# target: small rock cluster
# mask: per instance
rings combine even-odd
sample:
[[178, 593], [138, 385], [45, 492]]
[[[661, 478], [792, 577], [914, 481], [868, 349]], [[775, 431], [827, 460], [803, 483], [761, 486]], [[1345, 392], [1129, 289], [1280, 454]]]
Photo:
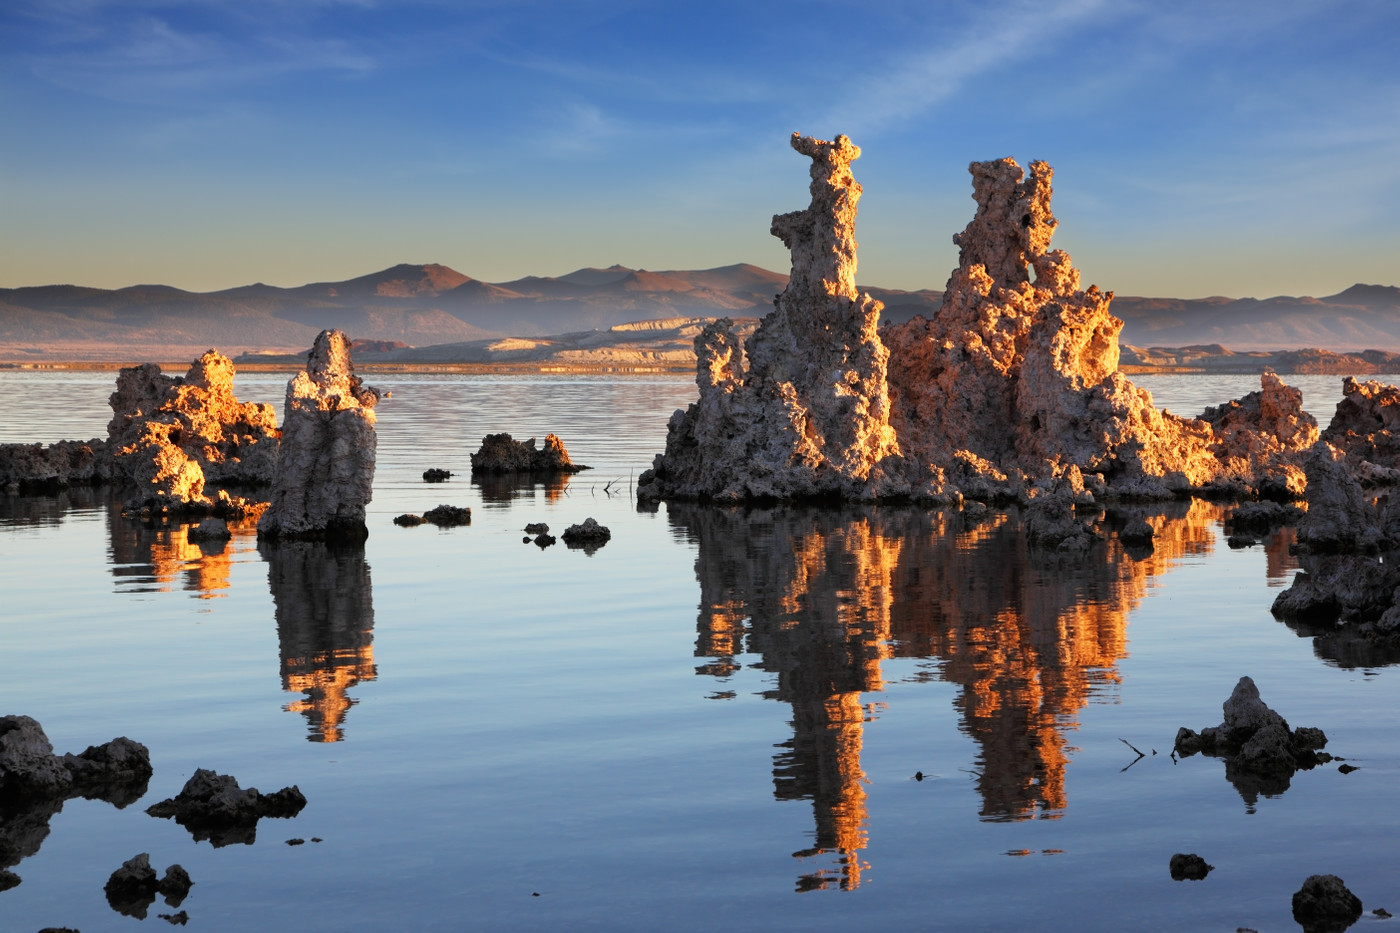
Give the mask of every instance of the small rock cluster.
[[257, 823], [262, 818], [289, 818], [295, 816], [306, 804], [306, 798], [294, 784], [271, 794], [262, 794], [255, 788], [242, 789], [234, 777], [205, 769], [197, 769], [177, 796], [153, 805], [145, 810], [149, 815], [161, 818], [174, 818], [178, 824], [190, 831], [196, 841], [209, 840], [215, 848], [231, 844], [251, 844], [255, 841]]
[[155, 870], [151, 867], [148, 853], [141, 853], [123, 863], [121, 867], [112, 873], [104, 887], [104, 892], [111, 908], [124, 915], [144, 920], [151, 905], [159, 893], [167, 905], [177, 908], [188, 895], [193, 882], [184, 868], [177, 864], [167, 867], [164, 877], [158, 879]]
[[1259, 793], [1269, 796], [1280, 794], [1288, 788], [1292, 776], [1298, 769], [1310, 769], [1333, 758], [1322, 750], [1328, 740], [1321, 729], [1305, 727], [1290, 730], [1287, 721], [1263, 702], [1253, 680], [1246, 676], [1241, 678], [1223, 705], [1224, 720], [1220, 725], [1203, 729], [1198, 733], [1185, 727], [1180, 728], [1175, 739], [1175, 754], [1185, 758], [1198, 753], [1225, 759], [1226, 775], [1249, 805], [1253, 805]]
[[397, 516], [392, 520], [396, 524], [406, 528], [429, 523], [444, 528], [471, 525], [471, 508], [442, 504], [419, 515], [408, 513]]

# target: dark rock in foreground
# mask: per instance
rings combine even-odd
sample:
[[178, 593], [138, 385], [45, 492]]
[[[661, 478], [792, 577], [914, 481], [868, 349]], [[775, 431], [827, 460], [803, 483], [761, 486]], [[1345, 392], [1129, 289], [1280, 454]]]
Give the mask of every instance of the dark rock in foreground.
[[428, 522], [440, 527], [452, 527], [468, 525], [471, 523], [471, 509], [467, 507], [461, 507], [443, 504], [424, 513], [423, 518]]
[[1294, 919], [1303, 926], [1306, 933], [1339, 933], [1349, 927], [1359, 919], [1363, 909], [1362, 901], [1348, 889], [1342, 879], [1334, 875], [1310, 875], [1292, 898], [1292, 908]]
[[158, 881], [156, 873], [150, 865], [148, 853], [140, 853], [127, 861], [110, 876], [103, 890], [112, 909], [124, 915], [144, 919], [157, 894], [161, 894], [169, 906], [177, 907], [188, 894], [193, 884], [187, 872], [178, 863], [167, 868], [165, 877]]
[[218, 774], [208, 769], [197, 769], [178, 795], [149, 807], [146, 812], [158, 818], [171, 818], [191, 832], [197, 842], [207, 838], [215, 848], [235, 843], [252, 844], [255, 840], [257, 821], [263, 817], [288, 818], [296, 815], [306, 805], [306, 799], [295, 785], [265, 796], [255, 788], [241, 789], [235, 777]]

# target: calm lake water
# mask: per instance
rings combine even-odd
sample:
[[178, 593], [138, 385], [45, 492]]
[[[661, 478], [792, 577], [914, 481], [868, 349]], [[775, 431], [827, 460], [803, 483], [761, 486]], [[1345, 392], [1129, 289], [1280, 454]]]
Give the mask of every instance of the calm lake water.
[[[197, 883], [182, 907], [198, 930], [802, 930], [831, 927], [973, 930], [1294, 930], [1289, 898], [1310, 873], [1336, 873], [1372, 908], [1400, 909], [1396, 783], [1400, 768], [1400, 658], [1345, 658], [1271, 618], [1269, 604], [1294, 571], [1286, 532], [1245, 551], [1224, 546], [1220, 506], [1190, 501], [1146, 512], [1159, 531], [1154, 554], [1130, 556], [1113, 536], [1084, 558], [1069, 560], [1029, 550], [1014, 512], [965, 528], [957, 512], [909, 508], [637, 509], [628, 485], [664, 444], [666, 418], [695, 395], [689, 378], [389, 376], [369, 380], [394, 394], [379, 407], [379, 467], [364, 548], [263, 547], [244, 529], [221, 552], [189, 544], [182, 528], [153, 529], [123, 518], [105, 491], [0, 498], [0, 711], [38, 718], [60, 753], [125, 735], [149, 745], [156, 770], [146, 797], [128, 808], [75, 798], [52, 818], [39, 850], [11, 867], [23, 883], [0, 894], [0, 930], [132, 928], [104, 900], [103, 882], [127, 858], [146, 851], [158, 870], [178, 861]], [[1247, 673], [1291, 724], [1321, 727], [1355, 773], [1319, 766], [1271, 797], [1234, 787], [1219, 759], [1169, 757], [1176, 728], [1214, 725], [1236, 680]], [[262, 821], [254, 844], [217, 848], [143, 812], [203, 766], [269, 792], [296, 783], [310, 802], [296, 819]], [[0, 443], [103, 435], [114, 373], [0, 373]], [[560, 434], [576, 460], [597, 467], [556, 486], [474, 486], [468, 460], [484, 433]], [[1169, 409], [1188, 414], [1258, 387], [1250, 377], [1136, 377]], [[546, 521], [555, 533], [591, 515], [613, 530], [612, 541], [594, 553], [521, 543], [525, 523]], [[470, 528], [397, 528], [391, 517], [446, 503], [473, 507]], [[1340, 394], [1340, 377], [1291, 377], [1324, 424]], [[1173, 882], [1167, 864], [1175, 852], [1197, 852], [1217, 868], [1202, 882]], [[285, 375], [240, 375], [238, 396], [280, 405]], [[420, 481], [429, 466], [461, 473], [443, 486]]]

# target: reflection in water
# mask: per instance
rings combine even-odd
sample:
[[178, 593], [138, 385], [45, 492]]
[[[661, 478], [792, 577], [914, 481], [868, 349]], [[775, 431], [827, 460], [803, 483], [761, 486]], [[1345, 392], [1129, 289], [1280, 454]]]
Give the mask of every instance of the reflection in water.
[[539, 492], [543, 492], [544, 500], [549, 503], [558, 502], [567, 492], [567, 487], [573, 474], [531, 474], [527, 473], [501, 474], [478, 473], [472, 475], [471, 484], [478, 490], [484, 504], [488, 507], [513, 504], [523, 500], [537, 499]]
[[147, 523], [137, 519], [123, 517], [120, 499], [110, 496], [107, 503], [107, 519], [110, 537], [110, 560], [113, 575], [117, 578], [117, 591], [127, 593], [170, 592], [181, 577], [180, 587], [201, 599], [221, 598], [230, 585], [230, 574], [234, 555], [248, 549], [237, 545], [242, 540], [249, 540], [256, 532], [256, 520], [231, 521], [227, 524], [235, 537], [230, 541], [207, 540], [190, 542], [187, 533], [195, 526], [178, 523]]
[[59, 490], [51, 494], [25, 495], [0, 493], [0, 526], [39, 526], [60, 524], [67, 512], [77, 510], [92, 510], [98, 507], [100, 491], [91, 487], [73, 487]]
[[336, 742], [342, 740], [345, 717], [350, 707], [359, 701], [347, 696], [347, 691], [362, 681], [374, 680], [377, 673], [373, 658], [372, 631], [374, 620], [370, 568], [364, 558], [363, 546], [338, 546], [320, 542], [260, 542], [257, 549], [268, 564], [268, 580], [274, 602], [279, 644], [283, 690], [305, 693], [307, 698], [289, 704], [285, 709], [304, 714], [310, 725], [309, 742]]
[[[670, 504], [669, 520], [698, 546], [696, 570], [701, 592], [696, 656], [707, 659], [696, 671], [724, 679], [740, 668], [738, 654], [759, 654], [755, 667], [777, 674], [777, 688], [764, 696], [793, 704], [793, 736], [774, 759], [775, 797], [812, 800], [815, 814], [815, 844], [795, 856], [835, 855], [836, 866], [802, 874], [798, 890], [859, 886], [866, 838], [865, 778], [860, 759], [864, 723], [874, 717], [860, 695], [882, 689], [880, 661], [890, 656], [933, 659], [928, 676], [960, 684], [960, 728], [978, 743], [977, 783], [983, 820], [1001, 821], [1059, 817], [1065, 807], [1066, 734], [1090, 698], [1110, 695], [1118, 682], [1117, 661], [1126, 656], [1126, 616], [1146, 591], [1147, 581], [1183, 555], [1210, 551], [1220, 507], [1193, 500], [1142, 514], [1156, 530], [1155, 550], [1131, 558], [1113, 535], [1084, 557], [1065, 558], [1031, 549], [1015, 516], [995, 512], [986, 522], [965, 528], [958, 512], [909, 509], [730, 509]], [[1132, 516], [1116, 515], [1106, 525], [1113, 528]]]

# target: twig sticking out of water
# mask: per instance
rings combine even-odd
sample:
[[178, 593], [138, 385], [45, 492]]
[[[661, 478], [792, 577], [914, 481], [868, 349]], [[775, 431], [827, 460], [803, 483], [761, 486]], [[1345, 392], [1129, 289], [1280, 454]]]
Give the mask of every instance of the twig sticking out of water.
[[1137, 757], [1126, 766], [1120, 770], [1120, 773], [1124, 772], [1130, 768], [1143, 758], [1146, 757], [1144, 753], [1126, 740], [1121, 738], [1120, 741], [1136, 753]]

